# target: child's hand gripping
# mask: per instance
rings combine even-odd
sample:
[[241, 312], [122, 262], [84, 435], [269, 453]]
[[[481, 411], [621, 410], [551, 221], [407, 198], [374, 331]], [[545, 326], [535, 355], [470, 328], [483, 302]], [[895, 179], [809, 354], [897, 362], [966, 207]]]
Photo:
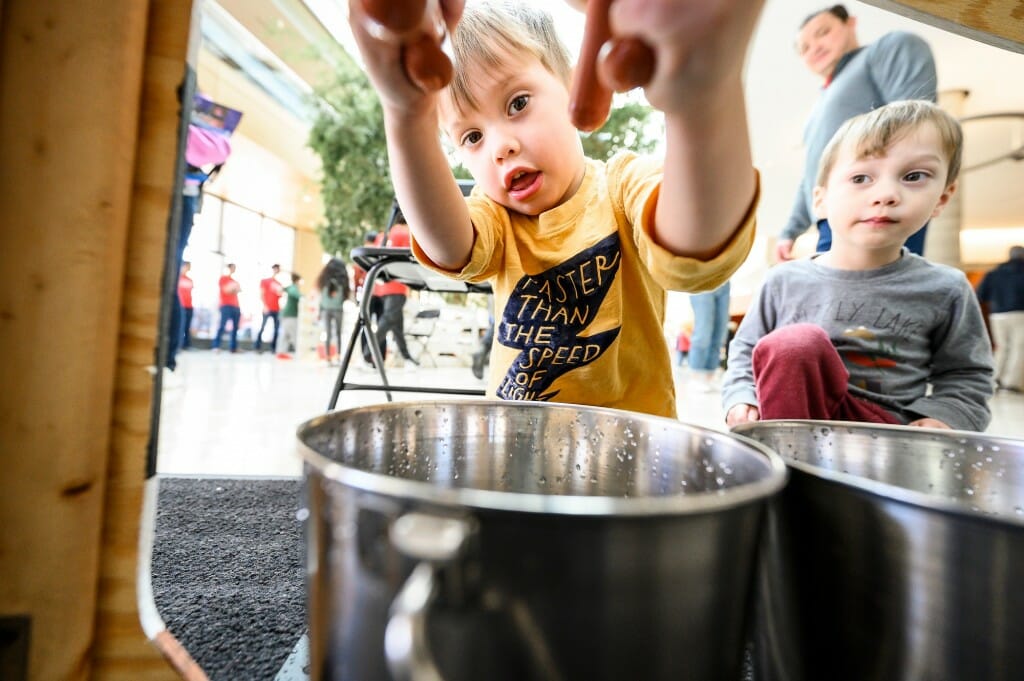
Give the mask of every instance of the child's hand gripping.
[[[441, 48], [447, 32], [453, 29], [462, 13], [465, 0], [350, 0], [350, 23], [371, 77], [382, 96], [402, 105], [440, 90], [452, 79], [452, 64]], [[641, 41], [631, 38], [614, 38], [609, 27], [609, 9], [613, 0], [592, 0], [586, 9], [587, 18], [580, 58], [574, 81], [570, 111], [574, 123], [580, 130], [591, 131], [602, 126], [609, 114], [612, 90], [624, 91], [646, 84], [653, 71], [653, 54]], [[572, 0], [578, 7], [587, 0]]]
[[[622, 91], [642, 85], [650, 105], [667, 113], [681, 111], [701, 105], [701, 99], [732, 78], [739, 78], [750, 39], [764, 0], [569, 0], [578, 7], [586, 5], [587, 29], [577, 71], [577, 81], [600, 82], [610, 103], [611, 90]], [[592, 126], [599, 116], [595, 114], [578, 121]]]
[[349, 19], [351, 28], [371, 79], [385, 104], [405, 108], [422, 101], [448, 84], [453, 74], [451, 61], [441, 48], [448, 32], [453, 29], [462, 13], [465, 0], [349, 0]]
[[760, 412], [758, 407], [746, 404], [735, 404], [728, 412], [726, 416], [726, 423], [729, 428], [745, 423], [756, 422], [760, 420]]
[[573, 0], [572, 4], [582, 9], [579, 4], [585, 4], [586, 20], [582, 44], [572, 84], [570, 102], [570, 116], [574, 126], [585, 132], [597, 130], [605, 123], [610, 112], [612, 91], [623, 92], [646, 84], [654, 71], [654, 56], [649, 47], [636, 38], [614, 38], [609, 23], [609, 14], [613, 0]]

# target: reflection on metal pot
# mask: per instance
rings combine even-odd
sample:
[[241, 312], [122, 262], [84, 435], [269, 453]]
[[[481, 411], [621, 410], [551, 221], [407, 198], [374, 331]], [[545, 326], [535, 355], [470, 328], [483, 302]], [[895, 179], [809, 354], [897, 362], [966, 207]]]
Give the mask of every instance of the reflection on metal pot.
[[968, 432], [833, 422], [769, 421], [737, 427], [734, 432], [756, 439], [778, 451], [790, 466], [791, 478], [786, 490], [771, 501], [766, 548], [760, 579], [756, 665], [758, 681], [877, 680], [982, 681], [1021, 678], [1024, 660], [1024, 591], [1020, 587], [1024, 563], [1024, 442]]
[[[544, 679], [738, 679], [756, 555], [766, 500], [785, 484], [785, 465], [771, 450], [748, 440], [666, 419], [591, 407], [473, 400], [379, 405], [329, 414], [301, 426], [299, 451], [306, 460], [310, 509], [310, 614], [311, 656], [315, 679], [443, 678], [452, 681]], [[385, 628], [388, 632], [390, 661], [385, 657]]]

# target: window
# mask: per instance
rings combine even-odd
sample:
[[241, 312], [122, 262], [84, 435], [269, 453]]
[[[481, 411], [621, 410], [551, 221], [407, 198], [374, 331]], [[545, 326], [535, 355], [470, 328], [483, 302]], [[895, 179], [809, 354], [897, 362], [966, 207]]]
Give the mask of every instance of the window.
[[219, 295], [218, 282], [228, 263], [236, 264], [235, 277], [241, 287], [239, 301], [241, 309], [240, 340], [250, 340], [261, 324], [263, 307], [260, 296], [259, 281], [271, 275], [271, 266], [276, 263], [282, 268], [279, 278], [286, 285], [294, 260], [295, 229], [242, 206], [207, 194], [202, 201], [201, 213], [197, 213], [184, 258], [192, 264], [190, 275], [194, 281], [193, 298], [194, 311], [192, 329], [197, 338], [211, 339], [219, 323]]

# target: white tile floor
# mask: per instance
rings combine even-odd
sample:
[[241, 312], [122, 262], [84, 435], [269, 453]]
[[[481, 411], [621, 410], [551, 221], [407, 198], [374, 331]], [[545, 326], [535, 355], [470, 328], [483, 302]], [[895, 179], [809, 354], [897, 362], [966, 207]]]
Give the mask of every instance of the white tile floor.
[[[179, 355], [180, 386], [163, 390], [157, 472], [163, 474], [301, 476], [302, 466], [295, 452], [295, 430], [300, 423], [325, 412], [338, 369], [319, 362], [277, 360], [272, 354], [214, 354], [208, 351], [194, 350]], [[703, 392], [684, 370], [676, 375], [681, 420], [717, 430], [726, 430], [717, 392]], [[388, 371], [392, 384], [483, 387], [483, 382], [475, 379], [467, 365], [436, 368], [408, 368]], [[987, 432], [1024, 439], [1024, 396], [1000, 392], [992, 402], [993, 423]], [[346, 408], [387, 401], [383, 391], [343, 391], [337, 408]], [[357, 358], [349, 375], [349, 381], [374, 382], [375, 375]], [[396, 400], [462, 398], [408, 393], [393, 393]]]

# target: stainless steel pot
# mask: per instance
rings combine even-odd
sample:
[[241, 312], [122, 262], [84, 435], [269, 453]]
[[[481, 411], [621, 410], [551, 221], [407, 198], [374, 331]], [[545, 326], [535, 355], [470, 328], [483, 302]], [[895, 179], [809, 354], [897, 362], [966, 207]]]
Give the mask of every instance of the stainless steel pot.
[[977, 681], [1024, 678], [1024, 442], [974, 433], [832, 422], [768, 421], [734, 428], [734, 432], [756, 439], [782, 454], [791, 470], [790, 484], [770, 504], [767, 548], [760, 574], [758, 632], [755, 658], [756, 680]]
[[785, 484], [785, 466], [777, 455], [757, 443], [666, 419], [592, 407], [488, 401], [388, 403], [332, 413], [306, 423], [298, 430], [299, 450], [306, 462], [309, 509], [309, 597], [312, 680], [446, 679], [450, 681], [681, 679], [738, 679], [765, 501]]

